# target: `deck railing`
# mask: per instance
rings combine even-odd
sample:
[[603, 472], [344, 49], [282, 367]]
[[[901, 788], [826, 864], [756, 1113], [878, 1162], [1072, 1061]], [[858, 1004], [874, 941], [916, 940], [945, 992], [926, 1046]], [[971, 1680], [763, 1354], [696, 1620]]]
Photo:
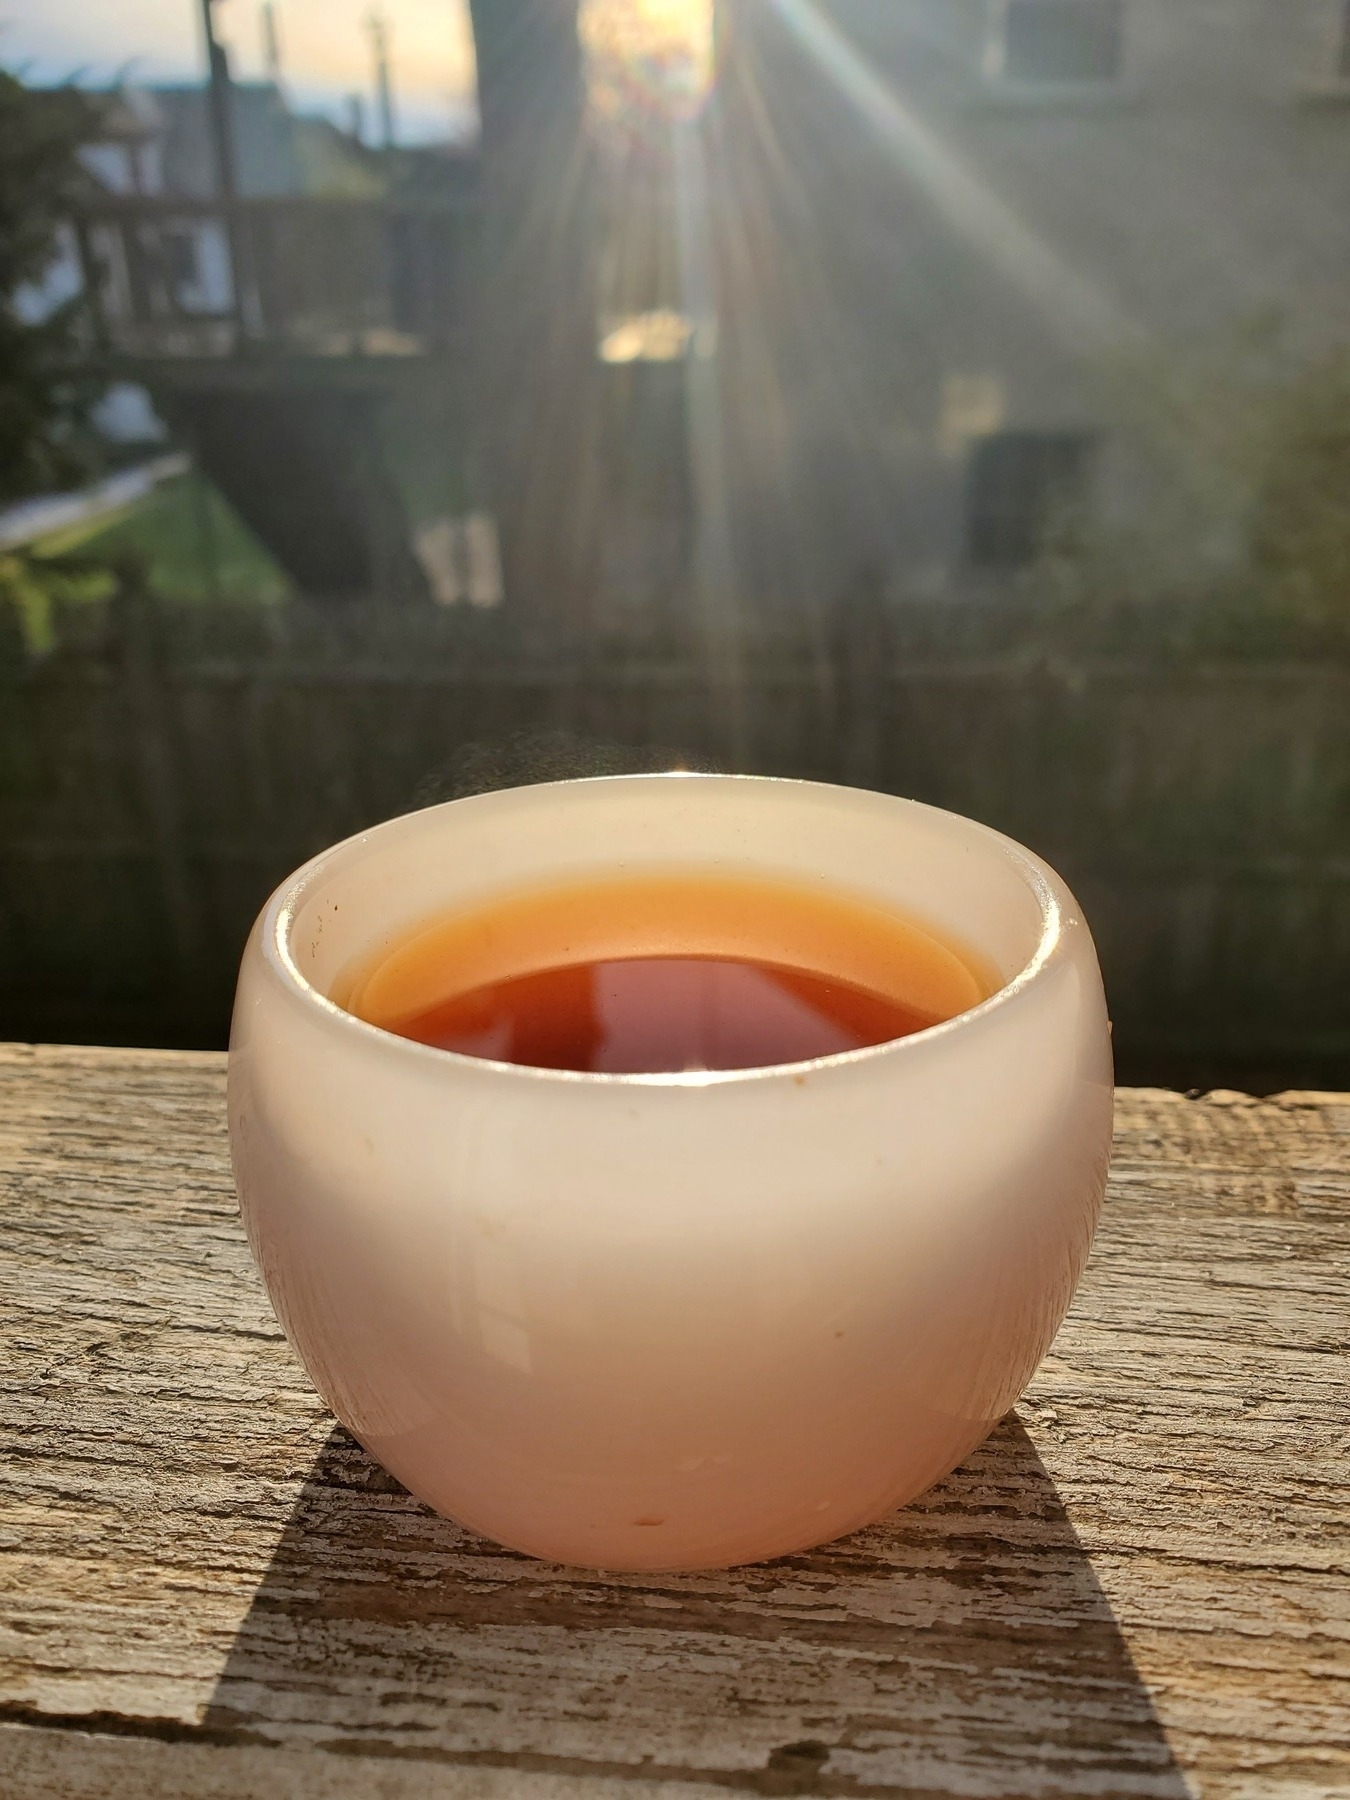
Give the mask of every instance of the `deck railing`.
[[145, 358], [227, 356], [249, 343], [322, 356], [417, 356], [445, 351], [463, 331], [470, 300], [477, 216], [470, 201], [423, 202], [335, 198], [272, 198], [223, 203], [170, 197], [107, 197], [84, 210], [75, 223], [85, 288], [91, 299], [90, 331], [102, 352]]

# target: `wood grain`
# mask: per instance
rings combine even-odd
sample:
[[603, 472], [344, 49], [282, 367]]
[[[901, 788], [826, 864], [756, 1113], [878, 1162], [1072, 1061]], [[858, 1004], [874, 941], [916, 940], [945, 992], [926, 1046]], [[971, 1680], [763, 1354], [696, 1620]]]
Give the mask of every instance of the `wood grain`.
[[223, 1131], [223, 1058], [201, 1054], [0, 1048], [0, 1418], [6, 1455], [0, 1477], [0, 1793], [16, 1800], [235, 1795], [669, 1800], [702, 1788], [769, 1794], [1289, 1797], [1350, 1794], [1350, 1425], [1345, 1378], [1350, 1325], [1350, 1096], [1293, 1094], [1271, 1102], [1122, 1090], [1109, 1208], [1074, 1311], [1019, 1410], [966, 1466], [912, 1509], [826, 1550], [728, 1574], [649, 1578], [561, 1570], [497, 1549], [425, 1511], [352, 1445], [313, 1395], [271, 1317], [237, 1222]]

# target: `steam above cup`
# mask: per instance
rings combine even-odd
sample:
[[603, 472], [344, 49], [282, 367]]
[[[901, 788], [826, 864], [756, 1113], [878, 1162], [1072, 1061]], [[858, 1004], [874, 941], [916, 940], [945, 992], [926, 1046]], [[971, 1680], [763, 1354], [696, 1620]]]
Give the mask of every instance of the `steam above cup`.
[[[1044, 863], [997, 833], [948, 813], [877, 793], [748, 777], [668, 775], [567, 782], [478, 796], [393, 820], [319, 855], [272, 896], [248, 941], [239, 982], [229, 1068], [230, 1141], [249, 1242], [284, 1330], [337, 1417], [415, 1496], [502, 1544], [559, 1561], [619, 1570], [721, 1566], [797, 1551], [856, 1529], [915, 1497], [961, 1461], [1015, 1402], [1062, 1322], [1087, 1255], [1104, 1188], [1111, 1130], [1112, 1072], [1104, 997], [1091, 938], [1071, 894]], [[554, 882], [671, 868], [788, 880], [895, 908], [972, 947], [1003, 984], [972, 1010], [907, 1038], [806, 1063], [719, 1073], [588, 1075], [460, 1057], [378, 1030], [332, 1002], [346, 971], [435, 914]]]

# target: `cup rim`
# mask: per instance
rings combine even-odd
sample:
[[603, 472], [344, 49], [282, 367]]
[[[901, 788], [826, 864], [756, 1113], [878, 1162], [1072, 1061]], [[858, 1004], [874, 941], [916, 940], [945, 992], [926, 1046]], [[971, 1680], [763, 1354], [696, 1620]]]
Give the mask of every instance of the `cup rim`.
[[[381, 1048], [385, 1054], [415, 1058], [426, 1066], [487, 1073], [516, 1081], [557, 1083], [593, 1089], [698, 1090], [796, 1077], [806, 1072], [854, 1066], [892, 1056], [913, 1056], [1019, 1002], [1064, 956], [1066, 923], [1063, 882], [1041, 859], [1005, 834], [950, 810], [901, 796], [798, 778], [673, 770], [574, 778], [470, 795], [393, 817], [328, 846], [295, 871], [271, 896], [258, 922], [264, 966], [294, 1002], [329, 1025]], [[1033, 954], [1013, 976], [977, 1005], [901, 1038], [808, 1059], [736, 1069], [625, 1073], [552, 1069], [465, 1054], [409, 1039], [362, 1019], [334, 1002], [305, 977], [291, 952], [290, 935], [300, 908], [330, 863], [386, 830], [417, 816], [490, 799], [499, 794], [669, 781], [702, 781], [861, 794], [953, 820], [1002, 854], [1024, 881], [1041, 911], [1041, 928]]]

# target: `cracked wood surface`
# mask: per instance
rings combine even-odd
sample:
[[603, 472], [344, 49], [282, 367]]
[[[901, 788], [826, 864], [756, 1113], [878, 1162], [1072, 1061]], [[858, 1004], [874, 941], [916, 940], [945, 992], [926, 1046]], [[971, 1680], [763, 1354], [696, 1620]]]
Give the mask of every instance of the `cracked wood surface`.
[[1345, 1380], [1350, 1323], [1350, 1096], [1286, 1095], [1272, 1102], [1122, 1090], [1108, 1209], [1074, 1310], [1016, 1414], [949, 1481], [884, 1524], [817, 1552], [727, 1574], [607, 1577], [534, 1563], [439, 1520], [402, 1491], [332, 1424], [274, 1324], [238, 1223], [224, 1140], [224, 1058], [204, 1054], [0, 1047], [0, 1430], [0, 1794], [8, 1800], [222, 1796], [487, 1800], [674, 1800], [702, 1789], [779, 1795], [1350, 1796], [1350, 1411]]

